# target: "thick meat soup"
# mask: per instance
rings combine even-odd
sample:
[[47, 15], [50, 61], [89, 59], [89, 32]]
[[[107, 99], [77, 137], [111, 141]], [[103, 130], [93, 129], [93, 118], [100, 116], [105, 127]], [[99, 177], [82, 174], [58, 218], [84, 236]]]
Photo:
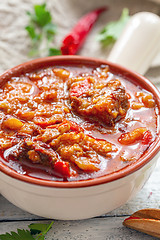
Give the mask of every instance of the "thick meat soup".
[[20, 77], [13, 77], [0, 88], [0, 143], [1, 161], [16, 171], [34, 177], [60, 181], [71, 181], [94, 178], [115, 172], [138, 160], [150, 146], [157, 134], [157, 116], [158, 112], [155, 101], [151, 93], [129, 81], [112, 73], [108, 66], [102, 66], [94, 69], [90, 67], [80, 66], [71, 67], [65, 66], [56, 66], [21, 75]]

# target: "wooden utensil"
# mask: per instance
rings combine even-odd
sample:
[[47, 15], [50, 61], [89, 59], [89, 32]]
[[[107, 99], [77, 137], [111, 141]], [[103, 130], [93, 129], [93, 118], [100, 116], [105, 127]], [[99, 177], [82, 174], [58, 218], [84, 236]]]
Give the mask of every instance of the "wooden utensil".
[[143, 209], [134, 213], [128, 218], [124, 220], [123, 225], [125, 226], [136, 230], [150, 235], [156, 237], [160, 239], [160, 209]]

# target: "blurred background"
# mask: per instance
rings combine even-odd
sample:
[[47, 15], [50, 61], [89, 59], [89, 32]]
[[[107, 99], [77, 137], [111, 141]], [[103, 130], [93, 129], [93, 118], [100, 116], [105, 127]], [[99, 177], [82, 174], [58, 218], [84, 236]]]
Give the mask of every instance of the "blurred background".
[[[44, 1], [39, 0], [4, 0], [0, 2], [0, 69], [0, 73], [4, 72], [5, 70], [30, 59], [35, 57], [27, 56], [30, 48], [31, 42], [25, 29], [28, 23], [29, 19], [26, 13], [28, 11], [33, 11], [33, 6], [36, 4], [46, 3], [48, 9], [51, 13], [53, 21], [57, 26], [57, 32], [54, 39], [53, 46], [60, 47], [62, 40], [66, 34], [70, 32], [71, 28], [76, 24], [80, 17], [92, 10], [98, 7], [107, 6], [109, 7], [108, 11], [104, 12], [97, 21], [78, 54], [82, 55], [107, 59], [108, 54], [112, 46], [104, 48], [96, 38], [97, 35], [100, 31], [108, 22], [118, 20], [124, 8], [128, 8], [130, 16], [139, 11], [148, 11], [153, 12], [159, 15], [160, 13], [160, 1], [158, 0], [153, 1], [149, 0], [97, 0], [51, 0]], [[155, 58], [150, 69], [147, 73], [147, 77], [156, 82], [159, 80], [160, 70], [159, 66], [160, 64], [160, 55]], [[45, 54], [41, 52], [40, 57], [45, 56]]]

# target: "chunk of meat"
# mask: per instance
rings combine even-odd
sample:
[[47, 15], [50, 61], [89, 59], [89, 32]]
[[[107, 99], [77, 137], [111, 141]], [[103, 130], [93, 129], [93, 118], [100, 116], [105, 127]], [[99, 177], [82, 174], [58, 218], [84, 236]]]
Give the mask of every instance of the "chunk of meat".
[[104, 140], [98, 140], [85, 134], [83, 130], [79, 125], [71, 121], [65, 120], [60, 124], [52, 125], [45, 129], [43, 129], [41, 134], [34, 138], [34, 141], [41, 141], [50, 145], [53, 150], [58, 153], [59, 156], [62, 161], [66, 161], [72, 163], [73, 163], [83, 170], [86, 171], [98, 171], [100, 162], [99, 155], [105, 156], [106, 157], [109, 152], [112, 152], [117, 150], [114, 145]]
[[48, 126], [46, 129], [42, 130], [41, 131], [42, 134], [37, 136], [35, 139], [36, 140], [37, 140], [47, 143], [47, 142], [51, 142], [51, 141], [64, 133], [71, 131], [79, 132], [82, 131], [83, 133], [83, 127], [82, 129], [79, 125], [72, 121], [69, 121], [65, 119], [62, 123]]
[[100, 165], [100, 161], [98, 155], [101, 155], [106, 157], [109, 152], [112, 152], [117, 150], [114, 146], [114, 145], [104, 140], [97, 140], [90, 136], [86, 135], [82, 132], [76, 133], [78, 132], [68, 132], [61, 135], [50, 143], [51, 147], [57, 152], [62, 159], [62, 160], [66, 160], [75, 164], [81, 169], [85, 171], [93, 172], [94, 171], [98, 171], [100, 168], [99, 163]]
[[40, 142], [34, 142], [30, 139], [23, 139], [16, 145], [12, 148], [9, 154], [10, 155], [20, 160], [30, 160], [34, 163], [39, 163], [45, 165], [49, 165], [54, 166], [54, 164], [58, 159], [58, 157], [54, 150], [48, 145], [44, 143]]
[[86, 79], [82, 78], [78, 80], [73, 79], [69, 81], [69, 87], [71, 106], [73, 111], [77, 112], [81, 116], [94, 118], [108, 125], [112, 125], [126, 115], [129, 106], [128, 97], [126, 93], [124, 88], [121, 83], [118, 79], [113, 79], [109, 81], [106, 78], [105, 80], [100, 78], [96, 79], [96, 78], [87, 77]]
[[32, 135], [30, 136], [35, 136], [40, 133], [40, 127], [35, 124], [31, 122], [25, 122], [23, 125], [17, 132], [18, 135], [25, 134]]
[[17, 144], [23, 139], [27, 138], [30, 136], [34, 136], [38, 134], [39, 134], [39, 127], [32, 123], [26, 123], [24, 122], [22, 126], [18, 123], [20, 122], [17, 118], [16, 121], [12, 118], [5, 118], [4, 122], [3, 120], [1, 126], [3, 130], [0, 130], [0, 149], [2, 150], [6, 150], [4, 149], [9, 148]]
[[57, 151], [63, 160], [68, 160], [68, 161], [73, 163], [78, 166], [81, 170], [88, 171], [90, 172], [97, 171], [100, 169], [99, 164], [100, 164], [100, 160], [98, 158], [98, 154], [96, 154], [93, 150], [88, 151], [84, 151], [83, 147], [78, 144], [74, 144], [66, 145], [65, 143], [61, 145], [60, 145], [56, 151]]
[[39, 110], [35, 113], [34, 120], [33, 118], [34, 123], [44, 128], [48, 126], [63, 122], [65, 115], [69, 113], [69, 109], [65, 106], [60, 105], [56, 106], [47, 104], [43, 104], [41, 105], [43, 106], [39, 105]]
[[50, 142], [54, 139], [58, 137], [60, 134], [58, 130], [59, 129], [54, 128], [52, 129], [48, 128], [46, 129], [41, 131], [42, 133], [42, 134], [37, 136], [34, 140], [36, 140], [40, 141], [45, 142], [45, 143]]
[[12, 156], [21, 161], [22, 160], [30, 160], [32, 163], [37, 164], [39, 164], [38, 163], [46, 166], [50, 166], [60, 177], [69, 177], [71, 176], [70, 167], [69, 163], [61, 160], [53, 149], [48, 145], [44, 143], [40, 142], [35, 142], [30, 139], [23, 139], [16, 145], [8, 151], [8, 156]]

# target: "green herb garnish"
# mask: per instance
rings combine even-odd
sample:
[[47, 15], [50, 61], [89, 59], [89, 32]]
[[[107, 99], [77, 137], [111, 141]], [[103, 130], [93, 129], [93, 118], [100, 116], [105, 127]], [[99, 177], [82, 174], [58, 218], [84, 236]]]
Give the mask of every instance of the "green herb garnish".
[[104, 45], [102, 46], [107, 46], [114, 43], [119, 37], [124, 27], [128, 21], [129, 19], [129, 10], [126, 8], [124, 8], [121, 15], [120, 19], [118, 21], [114, 21], [107, 24], [101, 31], [97, 37], [97, 39]]
[[53, 222], [49, 223], [51, 224], [40, 224], [42, 223], [36, 224], [31, 224], [28, 226], [30, 230], [25, 230], [17, 229], [17, 232], [14, 232], [3, 234], [0, 235], [0, 240], [44, 240], [47, 233], [51, 228], [53, 224]]
[[[28, 11], [27, 14], [29, 17], [29, 25], [25, 28], [31, 40], [32, 45], [31, 50], [29, 53], [30, 56], [39, 56], [42, 52], [46, 55], [51, 55], [50, 47], [52, 49], [51, 43], [54, 39], [55, 35], [57, 31], [57, 26], [52, 22], [52, 18], [51, 14], [46, 8], [46, 3], [39, 5], [34, 5], [33, 13], [32, 13]], [[56, 48], [52, 48], [56, 50], [57, 50], [57, 54], [55, 50], [53, 55], [60, 55], [60, 50]]]
[[61, 55], [61, 51], [59, 49], [53, 48], [49, 48], [49, 54], [47, 55], [52, 56], [57, 55]]

